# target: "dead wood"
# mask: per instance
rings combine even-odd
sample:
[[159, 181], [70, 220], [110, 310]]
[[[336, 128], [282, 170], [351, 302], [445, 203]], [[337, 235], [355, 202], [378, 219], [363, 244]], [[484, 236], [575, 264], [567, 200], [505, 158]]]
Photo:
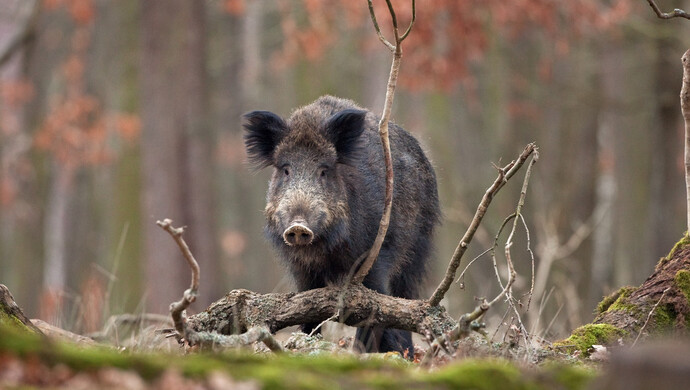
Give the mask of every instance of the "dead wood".
[[647, 336], [671, 331], [685, 333], [690, 329], [690, 287], [690, 248], [686, 237], [670, 255], [659, 262], [655, 270], [638, 288], [623, 288], [618, 291], [599, 307], [599, 313], [592, 324], [608, 324], [624, 331], [629, 338], [636, 339], [641, 335], [643, 339]]
[[[277, 351], [280, 346], [269, 334], [290, 326], [334, 320], [352, 326], [377, 326], [411, 331], [426, 335], [431, 339], [455, 341], [468, 335], [473, 331], [482, 331], [483, 325], [478, 322], [492, 304], [485, 300], [473, 311], [460, 317], [456, 322], [438, 303], [447, 290], [440, 286], [432, 300], [409, 300], [381, 294], [367, 288], [360, 283], [350, 283], [343, 286], [333, 286], [295, 293], [278, 293], [260, 294], [246, 290], [234, 290], [208, 307], [205, 311], [187, 318], [182, 312], [174, 312], [182, 317], [174, 319], [179, 335], [191, 345], [219, 347], [245, 345], [260, 340], [270, 348]], [[475, 216], [471, 229], [476, 229], [494, 196], [534, 152], [536, 161], [536, 145], [530, 143], [518, 158], [499, 170], [499, 176], [487, 191], [478, 209], [479, 217]], [[170, 226], [170, 220], [160, 224], [172, 236], [183, 251], [187, 250], [181, 232]], [[466, 248], [472, 237], [472, 233], [466, 233], [460, 246]], [[198, 270], [190, 260], [191, 254], [184, 255], [191, 267], [193, 276]], [[445, 275], [452, 281], [455, 269]], [[459, 263], [461, 255], [452, 259]], [[527, 173], [525, 180], [530, 179]]]
[[77, 334], [55, 326], [38, 319], [33, 319], [31, 322], [47, 336], [52, 339], [60, 340], [84, 346], [92, 346], [99, 345], [96, 341], [89, 337]]
[[26, 326], [26, 327], [39, 334], [44, 334], [41, 330], [33, 324], [29, 318], [25, 315], [20, 307], [16, 303], [9, 289], [4, 285], [0, 283], [0, 314], [4, 314], [19, 321]]
[[423, 300], [409, 300], [380, 294], [359, 284], [354, 284], [345, 289], [337, 286], [316, 289], [295, 293], [280, 293], [260, 294], [246, 290], [234, 290], [207, 308], [204, 312], [191, 316], [187, 320], [189, 326], [197, 331], [217, 332], [221, 334], [229, 334], [245, 332], [254, 326], [263, 326], [274, 332], [290, 326], [326, 320], [338, 311], [339, 297], [343, 294], [341, 314], [335, 319], [347, 325], [356, 326], [370, 324], [422, 333], [426, 331], [439, 335], [452, 329], [457, 322], [450, 317], [442, 307], [434, 306]]

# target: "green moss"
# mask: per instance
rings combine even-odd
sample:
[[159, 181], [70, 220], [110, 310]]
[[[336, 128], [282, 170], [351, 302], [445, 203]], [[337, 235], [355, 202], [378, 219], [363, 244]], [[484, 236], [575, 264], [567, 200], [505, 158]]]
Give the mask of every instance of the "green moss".
[[686, 270], [679, 270], [676, 274], [674, 278], [674, 283], [676, 288], [682, 292], [685, 298], [690, 306], [690, 271]]
[[6, 326], [0, 326], [0, 355], [9, 354], [51, 366], [63, 364], [77, 371], [89, 372], [104, 367], [113, 367], [137, 372], [146, 380], [153, 381], [169, 368], [175, 369], [187, 377], [201, 380], [213, 372], [223, 372], [237, 380], [252, 380], [260, 387], [266, 389], [370, 388], [375, 389], [424, 388], [436, 389], [459, 388], [488, 389], [549, 389], [553, 388], [580, 389], [588, 384], [594, 373], [583, 369], [561, 366], [525, 371], [507, 360], [485, 359], [467, 359], [450, 364], [434, 372], [421, 371], [413, 364], [381, 354], [366, 358], [323, 354], [318, 356], [293, 355], [288, 353], [277, 355], [258, 355], [240, 351], [218, 354], [202, 353], [189, 355], [129, 353], [107, 348], [82, 347], [50, 341], [45, 338], [12, 329]]
[[444, 368], [429, 378], [429, 383], [444, 385], [450, 388], [485, 389], [527, 389], [528, 387], [521, 375], [519, 370], [513, 365], [501, 360], [477, 360], [471, 359]]
[[598, 315], [604, 313], [610, 309], [615, 310], [627, 310], [630, 306], [635, 307], [632, 305], [625, 305], [624, 300], [637, 288], [630, 286], [621, 287], [621, 288], [609, 295], [604, 297], [600, 303], [597, 306], [595, 314]]
[[657, 306], [652, 315], [654, 322], [654, 327], [652, 331], [655, 333], [669, 330], [673, 328], [676, 318], [676, 314], [673, 308], [670, 304], [666, 304]]
[[24, 330], [28, 332], [29, 328], [17, 318], [7, 313], [0, 307], [0, 326], [4, 326], [13, 327], [19, 329]]
[[572, 333], [570, 337], [564, 340], [554, 343], [554, 348], [563, 348], [569, 353], [576, 351], [580, 351], [584, 356], [588, 356], [588, 351], [593, 345], [598, 344], [603, 345], [611, 343], [620, 337], [625, 336], [628, 332], [608, 324], [588, 324], [575, 329]]
[[598, 376], [598, 371], [591, 367], [575, 364], [548, 364], [543, 367], [546, 378], [550, 378], [554, 383], [546, 388], [562, 388], [570, 390], [574, 390], [588, 388], [590, 383]]
[[661, 259], [658, 265], [658, 266], [663, 264], [668, 261], [679, 251], [690, 244], [690, 235], [686, 231], [683, 236], [674, 246], [667, 256]]
[[536, 372], [525, 373], [509, 361], [492, 359], [468, 359], [445, 367], [436, 373], [424, 374], [427, 378], [423, 383], [439, 385], [445, 388], [478, 389], [552, 389], [556, 388], [574, 390], [586, 388], [597, 375], [597, 371], [584, 367], [560, 364], [547, 364]]

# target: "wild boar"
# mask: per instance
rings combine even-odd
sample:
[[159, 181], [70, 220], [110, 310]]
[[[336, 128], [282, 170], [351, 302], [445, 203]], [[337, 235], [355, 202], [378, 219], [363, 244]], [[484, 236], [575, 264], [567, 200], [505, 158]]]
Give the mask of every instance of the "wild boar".
[[[287, 121], [269, 111], [254, 111], [245, 115], [245, 144], [249, 160], [256, 168], [274, 167], [268, 187], [265, 213], [266, 221], [265, 234], [275, 247], [301, 291], [343, 283], [361, 255], [370, 249], [377, 233], [384, 206], [385, 182], [385, 168], [376, 115], [351, 101], [330, 96], [323, 96], [314, 102], [294, 111]], [[409, 299], [417, 298], [427, 269], [434, 228], [439, 222], [440, 214], [435, 173], [418, 142], [408, 132], [391, 122], [389, 128], [394, 174], [393, 203], [389, 228], [377, 260], [364, 281], [364, 285], [381, 293]], [[366, 351], [407, 351], [409, 357], [414, 354], [410, 331], [362, 327], [357, 329], [357, 339]], [[308, 334], [317, 324], [303, 324], [303, 330]]]

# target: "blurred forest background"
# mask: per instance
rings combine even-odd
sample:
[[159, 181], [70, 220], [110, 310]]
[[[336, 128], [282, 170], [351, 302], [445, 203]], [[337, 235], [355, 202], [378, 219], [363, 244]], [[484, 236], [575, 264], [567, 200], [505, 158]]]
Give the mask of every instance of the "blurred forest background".
[[[287, 291], [293, 288], [262, 234], [264, 198], [270, 169], [252, 173], [245, 161], [240, 114], [260, 108], [284, 115], [326, 93], [350, 98], [380, 114], [391, 59], [388, 50], [376, 39], [365, 1], [287, 0], [134, 1], [130, 0], [0, 0], [0, 282], [7, 285], [28, 314], [81, 333], [98, 329], [109, 315], [127, 312], [167, 312], [167, 307], [189, 284], [189, 272], [172, 240], [154, 222], [167, 217], [188, 228], [185, 236], [202, 268], [200, 310], [231, 289], [245, 288], [260, 292]], [[541, 147], [524, 211], [536, 260], [535, 291], [526, 326], [545, 337], [556, 337], [591, 319], [595, 303], [618, 286], [641, 283], [684, 231], [683, 130], [678, 96], [681, 85], [681, 56], [690, 45], [690, 24], [683, 20], [659, 21], [644, 0], [419, 0], [416, 26], [404, 46], [402, 70], [392, 118], [419, 138], [436, 167], [444, 220], [437, 236], [428, 292], [437, 284], [482, 195], [496, 175], [492, 163], [505, 164], [533, 140]], [[455, 284], [446, 303], [453, 316], [472, 309], [475, 297], [494, 296], [499, 289], [488, 257], [470, 267], [462, 290]], [[520, 185], [517, 177], [495, 202], [462, 264], [491, 246], [497, 228], [515, 206]], [[520, 277], [515, 288], [527, 293], [531, 282], [527, 238], [522, 232], [513, 250]], [[410, 17], [410, 1], [393, 1], [404, 26]], [[382, 27], [389, 32], [384, 1], [374, 1]], [[690, 5], [683, 1], [659, 1], [663, 11]], [[504, 312], [496, 309], [487, 320], [493, 328], [501, 322]]]

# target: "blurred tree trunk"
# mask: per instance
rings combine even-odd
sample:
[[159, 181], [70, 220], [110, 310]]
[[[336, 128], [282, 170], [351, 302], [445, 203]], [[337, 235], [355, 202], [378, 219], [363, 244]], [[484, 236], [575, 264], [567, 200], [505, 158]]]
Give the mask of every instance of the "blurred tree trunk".
[[[32, 206], [38, 199], [37, 183], [32, 169], [28, 169], [31, 145], [31, 136], [28, 131], [32, 116], [31, 100], [14, 103], [3, 100], [0, 110], [0, 272], [2, 283], [6, 283], [26, 303], [25, 307], [29, 313], [36, 313], [38, 298], [35, 287], [41, 283], [41, 263], [35, 260], [42, 258], [42, 245], [37, 245], [37, 234], [41, 228], [40, 213]], [[6, 49], [10, 43], [29, 24], [34, 3], [27, 1], [11, 1], [4, 5], [0, 22], [0, 47]], [[18, 82], [26, 83], [37, 90], [29, 73], [30, 54], [36, 46], [36, 40], [32, 39], [17, 48], [7, 59], [0, 72], [0, 82], [5, 86]], [[39, 18], [37, 14], [35, 25], [31, 27], [36, 31]]]
[[[656, 51], [655, 62], [655, 113], [650, 130], [652, 137], [652, 174], [650, 179], [649, 228], [651, 259], [664, 255], [673, 244], [677, 236], [684, 230], [683, 219], [673, 217], [684, 214], [685, 197], [683, 162], [683, 126], [678, 105], [678, 98], [682, 77], [682, 70], [678, 63], [684, 49], [679, 38], [680, 23], [662, 23], [658, 26], [660, 31], [655, 40]], [[682, 2], [677, 1], [668, 3], [668, 8], [682, 8]]]
[[156, 219], [171, 218], [179, 224], [188, 226], [188, 243], [204, 271], [202, 284], [207, 291], [202, 292], [201, 303], [211, 301], [210, 291], [218, 288], [210, 277], [215, 278], [218, 274], [213, 196], [210, 180], [213, 174], [211, 146], [212, 139], [205, 121], [207, 104], [206, 97], [204, 2], [178, 0], [169, 2], [149, 1], [142, 3], [141, 23], [142, 47], [140, 69], [142, 93], [141, 111], [142, 117], [143, 203], [146, 273], [148, 285], [147, 310], [163, 312], [189, 283], [187, 270], [176, 248], [155, 224]]
[[74, 196], [74, 169], [57, 161], [52, 161], [51, 182], [48, 189], [48, 196], [45, 214], [44, 231], [45, 258], [44, 262], [43, 293], [41, 304], [41, 318], [50, 323], [57, 326], [64, 326], [61, 322], [61, 314], [63, 293], [66, 291], [68, 266], [67, 261], [67, 249], [69, 228], [72, 223], [72, 214], [67, 211]]
[[196, 1], [186, 4], [189, 9], [182, 11], [186, 18], [187, 39], [183, 51], [186, 52], [185, 93], [186, 100], [181, 104], [185, 109], [186, 129], [183, 146], [187, 152], [185, 176], [182, 178], [183, 202], [184, 217], [189, 227], [190, 246], [199, 262], [205, 269], [205, 283], [201, 285], [200, 302], [204, 306], [225, 293], [226, 287], [220, 285], [219, 264], [217, 245], [217, 237], [214, 178], [215, 174], [214, 155], [212, 147], [215, 143], [214, 136], [208, 121], [208, 105], [206, 61], [206, 26], [204, 2]]
[[623, 126], [618, 113], [621, 107], [623, 88], [621, 88], [623, 75], [620, 66], [622, 59], [622, 50], [615, 48], [621, 46], [609, 39], [600, 47], [601, 57], [601, 72], [600, 81], [602, 98], [598, 116], [597, 131], [597, 145], [596, 150], [599, 168], [599, 173], [596, 179], [595, 208], [601, 211], [602, 219], [593, 236], [593, 255], [592, 253], [590, 288], [586, 306], [591, 307], [612, 286], [614, 269], [616, 214], [615, 204], [617, 188], [616, 171], [616, 129]]

